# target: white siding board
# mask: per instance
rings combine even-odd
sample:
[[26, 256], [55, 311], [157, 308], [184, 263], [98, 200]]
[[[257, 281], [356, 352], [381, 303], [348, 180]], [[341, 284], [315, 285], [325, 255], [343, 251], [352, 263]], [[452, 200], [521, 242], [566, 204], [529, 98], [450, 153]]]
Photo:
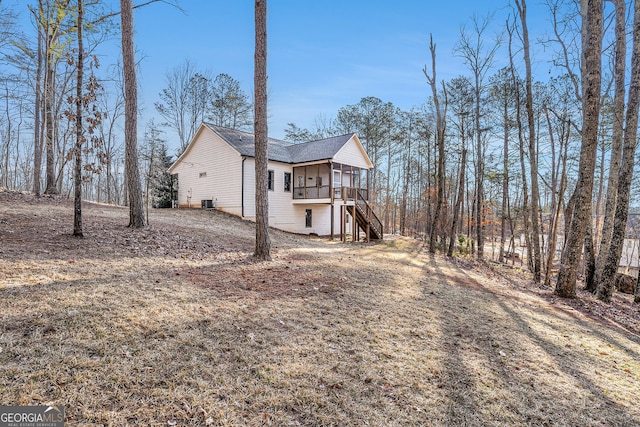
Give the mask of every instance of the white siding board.
[[346, 164], [366, 169], [370, 168], [365, 156], [360, 148], [359, 144], [352, 137], [336, 154], [334, 157], [334, 161], [340, 163]]
[[[201, 200], [211, 199], [215, 201], [217, 209], [241, 216], [241, 156], [215, 133], [208, 129], [204, 129], [197, 137], [198, 139], [174, 171], [178, 176], [178, 199], [181, 207], [201, 207]], [[203, 172], [207, 176], [200, 177]]]
[[[292, 232], [302, 234], [315, 234], [325, 236], [330, 234], [331, 208], [330, 204], [298, 204], [293, 205], [295, 210], [295, 223]], [[312, 227], [306, 227], [306, 209], [312, 209]]]
[[292, 232], [296, 220], [295, 215], [296, 215], [292, 200], [293, 181], [290, 192], [284, 192], [284, 172], [292, 173], [292, 166], [288, 164], [273, 162], [269, 162], [268, 170], [274, 170], [274, 190], [268, 192], [269, 198], [269, 207], [270, 225], [283, 230]]
[[255, 162], [253, 158], [246, 158], [244, 165], [244, 218], [255, 220]]

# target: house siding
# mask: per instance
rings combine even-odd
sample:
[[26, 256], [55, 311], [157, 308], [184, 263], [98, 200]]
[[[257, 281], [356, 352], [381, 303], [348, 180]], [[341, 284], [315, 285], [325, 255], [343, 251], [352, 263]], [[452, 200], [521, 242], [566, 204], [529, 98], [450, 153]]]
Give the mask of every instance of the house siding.
[[[241, 215], [241, 181], [235, 177], [241, 177], [242, 161], [241, 156], [215, 133], [209, 129], [203, 128], [201, 132], [197, 135], [198, 143], [194, 144], [173, 172], [178, 174], [179, 185], [178, 192], [178, 200], [180, 207], [190, 207], [199, 208], [202, 200], [214, 200], [217, 209], [237, 215]], [[207, 175], [201, 177], [201, 173]]]
[[363, 153], [360, 148], [359, 144], [352, 137], [336, 154], [334, 157], [335, 162], [347, 164], [361, 168], [368, 169], [370, 165], [368, 163]]
[[[293, 204], [293, 169], [291, 165], [287, 164], [269, 161], [268, 165], [268, 170], [274, 170], [274, 191], [268, 191], [269, 203], [269, 225], [282, 230], [301, 234], [318, 233], [319, 227], [305, 228], [305, 209]], [[247, 158], [245, 162], [245, 191], [244, 195], [245, 207], [245, 218], [255, 221], [255, 162], [253, 158]], [[284, 191], [284, 173], [292, 173], [292, 179], [291, 191], [287, 192]], [[325, 234], [330, 232], [328, 226]], [[318, 224], [322, 224], [319, 218]], [[312, 205], [315, 207], [320, 205]]]

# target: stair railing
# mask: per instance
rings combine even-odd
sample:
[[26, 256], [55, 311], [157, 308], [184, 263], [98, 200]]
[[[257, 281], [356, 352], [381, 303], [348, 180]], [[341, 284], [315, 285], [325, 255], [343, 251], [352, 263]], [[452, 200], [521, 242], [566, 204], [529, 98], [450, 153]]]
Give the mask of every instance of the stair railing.
[[379, 237], [382, 238], [383, 234], [383, 226], [381, 222], [362, 194], [359, 189], [355, 189], [355, 195], [356, 207], [360, 210], [364, 217], [369, 223]]

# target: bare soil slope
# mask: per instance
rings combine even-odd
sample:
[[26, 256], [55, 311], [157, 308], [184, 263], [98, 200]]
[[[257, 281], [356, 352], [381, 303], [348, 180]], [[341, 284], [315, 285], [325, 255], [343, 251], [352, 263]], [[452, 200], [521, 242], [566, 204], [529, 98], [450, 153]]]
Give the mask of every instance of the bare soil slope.
[[273, 232], [274, 262], [252, 263], [254, 225], [217, 212], [173, 210], [151, 211], [151, 226], [143, 230], [127, 230], [127, 209], [85, 203], [84, 240], [71, 237], [73, 208], [69, 201], [4, 192], [0, 194], [0, 405], [64, 404], [69, 426], [326, 425], [541, 426], [640, 426], [640, 314], [628, 295], [616, 295], [614, 305], [606, 306], [583, 294], [578, 301], [556, 300], [548, 289], [536, 287], [523, 272], [429, 256], [417, 241], [392, 237], [379, 244], [346, 244]]

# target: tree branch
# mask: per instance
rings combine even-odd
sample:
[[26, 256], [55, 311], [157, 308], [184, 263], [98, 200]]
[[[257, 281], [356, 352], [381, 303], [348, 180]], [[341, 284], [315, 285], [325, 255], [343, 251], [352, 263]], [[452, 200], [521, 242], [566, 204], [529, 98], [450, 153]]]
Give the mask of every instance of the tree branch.
[[[175, 1], [177, 0], [172, 1], [168, 0], [147, 0], [146, 2], [133, 6], [133, 9], [135, 9], [149, 5], [153, 3], [162, 3], [170, 5], [177, 9], [184, 14], [186, 14], [185, 10], [178, 5]], [[91, 22], [91, 26], [101, 22], [113, 17], [120, 15], [120, 11], [114, 12], [103, 16], [94, 21]]]

